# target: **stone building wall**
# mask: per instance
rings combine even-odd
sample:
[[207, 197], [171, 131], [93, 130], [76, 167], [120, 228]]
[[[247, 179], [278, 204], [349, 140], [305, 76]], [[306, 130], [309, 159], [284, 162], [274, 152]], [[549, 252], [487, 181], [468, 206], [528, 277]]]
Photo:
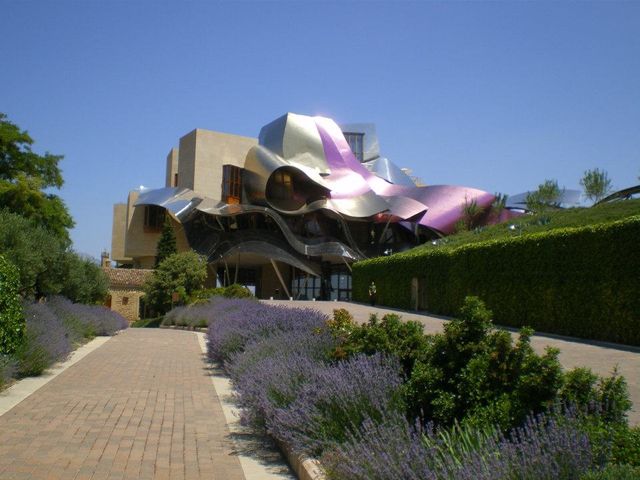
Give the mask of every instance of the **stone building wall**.
[[109, 289], [111, 311], [112, 310], [120, 314], [130, 322], [132, 322], [140, 319], [141, 311], [141, 304], [140, 300], [144, 293], [140, 290], [113, 288]]

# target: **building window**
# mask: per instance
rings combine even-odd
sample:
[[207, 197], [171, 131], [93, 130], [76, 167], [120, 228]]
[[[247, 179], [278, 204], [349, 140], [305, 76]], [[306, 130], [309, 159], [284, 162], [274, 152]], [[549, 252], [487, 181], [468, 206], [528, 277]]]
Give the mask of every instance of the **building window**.
[[272, 194], [275, 199], [279, 199], [284, 200], [291, 199], [293, 195], [293, 186], [292, 177], [290, 173], [283, 170], [278, 170], [273, 175], [273, 181]]
[[344, 132], [344, 136], [352, 151], [354, 155], [360, 162], [364, 162], [364, 152], [363, 141], [364, 133]]
[[222, 201], [223, 201], [229, 204], [238, 204], [241, 202], [242, 180], [242, 169], [234, 165], [223, 165]]
[[122, 298], [122, 305], [128, 305], [129, 301], [129, 297], [126, 297], [126, 296]]
[[174, 176], [174, 181], [173, 186], [176, 187], [178, 186], [178, 173], [175, 173]]
[[149, 205], [145, 206], [144, 229], [145, 232], [157, 232], [161, 231], [163, 226], [165, 215], [165, 208], [153, 205]]

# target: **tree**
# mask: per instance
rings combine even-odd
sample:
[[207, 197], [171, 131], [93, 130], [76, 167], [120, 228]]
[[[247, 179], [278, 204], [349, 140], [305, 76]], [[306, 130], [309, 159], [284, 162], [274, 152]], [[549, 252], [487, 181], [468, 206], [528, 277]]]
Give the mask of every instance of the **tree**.
[[48, 188], [61, 188], [64, 182], [58, 164], [63, 157], [59, 155], [53, 155], [47, 152], [43, 155], [36, 154], [31, 148], [34, 142], [27, 132], [7, 120], [6, 114], [0, 113], [0, 206], [31, 219], [65, 241], [66, 245], [70, 244], [68, 229], [73, 227], [74, 223], [62, 199], [56, 195], [43, 191]]
[[[186, 252], [173, 254], [160, 263], [144, 286], [146, 304], [150, 306], [158, 313], [166, 313], [175, 303], [186, 303], [194, 292], [202, 288], [207, 275], [206, 260], [194, 252]], [[177, 302], [173, 298], [173, 293], [177, 294]]]
[[526, 198], [527, 209], [537, 212], [546, 210], [550, 208], [559, 208], [563, 191], [560, 189], [556, 180], [547, 180], [543, 183], [539, 185], [537, 190], [528, 194]]
[[162, 232], [157, 245], [156, 267], [164, 260], [177, 252], [176, 239], [172, 224], [168, 216], [165, 216], [165, 219]]
[[63, 259], [63, 276], [64, 280], [60, 293], [72, 301], [76, 303], [92, 304], [99, 303], [106, 297], [108, 290], [108, 280], [102, 269], [93, 259], [84, 257], [72, 251], [64, 252]]
[[33, 221], [5, 210], [0, 210], [0, 252], [19, 269], [19, 285], [20, 293], [25, 297], [53, 295], [60, 293], [64, 282], [64, 255], [65, 249], [62, 240], [51, 234]]
[[595, 203], [604, 198], [607, 194], [611, 192], [612, 188], [611, 180], [610, 180], [606, 171], [597, 169], [585, 171], [580, 183], [584, 190], [586, 197], [593, 201]]

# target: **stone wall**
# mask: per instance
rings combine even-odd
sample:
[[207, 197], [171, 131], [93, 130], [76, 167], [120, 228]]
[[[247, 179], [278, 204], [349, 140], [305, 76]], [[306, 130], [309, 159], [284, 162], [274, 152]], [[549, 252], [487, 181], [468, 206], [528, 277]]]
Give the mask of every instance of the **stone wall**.
[[140, 319], [140, 299], [144, 294], [141, 290], [110, 288], [109, 291], [111, 306], [111, 310], [115, 311], [123, 316], [130, 322]]

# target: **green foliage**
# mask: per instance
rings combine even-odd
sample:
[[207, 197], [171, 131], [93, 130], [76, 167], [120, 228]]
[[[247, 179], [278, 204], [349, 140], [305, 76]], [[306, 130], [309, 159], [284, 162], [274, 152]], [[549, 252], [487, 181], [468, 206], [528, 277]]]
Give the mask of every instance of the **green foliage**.
[[24, 297], [40, 297], [62, 294], [75, 302], [86, 303], [96, 303], [103, 299], [107, 291], [107, 280], [101, 268], [90, 259], [82, 257], [70, 250], [66, 249], [62, 241], [34, 222], [19, 215], [3, 210], [0, 213], [0, 253], [11, 260], [18, 268], [20, 273], [20, 291]]
[[[171, 309], [174, 304], [185, 304], [193, 293], [202, 288], [207, 275], [205, 259], [194, 252], [189, 251], [172, 255], [162, 262], [147, 281], [144, 286], [146, 303], [159, 313], [164, 313]], [[174, 293], [178, 296], [177, 302], [171, 301]]]
[[579, 184], [584, 188], [585, 196], [594, 202], [597, 202], [603, 198], [611, 192], [612, 188], [611, 180], [610, 180], [606, 171], [597, 169], [585, 171], [583, 176]]
[[[482, 298], [493, 312], [495, 323], [516, 327], [529, 326], [539, 331], [601, 340], [640, 345], [640, 329], [636, 328], [640, 310], [640, 258], [636, 241], [640, 236], [640, 215], [620, 221], [577, 228], [563, 228], [550, 231], [452, 247], [425, 248], [356, 263], [353, 269], [353, 300], [367, 301], [367, 283], [373, 279], [379, 287], [378, 302], [383, 305], [411, 309], [411, 283], [413, 276], [420, 281], [427, 304], [421, 306], [434, 314], [455, 315], [467, 295], [474, 295]], [[638, 207], [639, 203], [628, 201], [619, 203]]]
[[465, 198], [465, 202], [462, 208], [462, 218], [458, 227], [458, 230], [462, 230], [469, 231], [476, 227], [478, 220], [483, 216], [484, 210], [478, 205], [476, 200], [469, 201]]
[[130, 326], [133, 328], [159, 328], [162, 321], [162, 316], [157, 318], [145, 319], [140, 319], [133, 322]]
[[551, 349], [541, 356], [537, 355], [530, 345], [531, 330], [523, 330], [515, 346], [508, 332], [495, 330], [492, 325], [490, 312], [478, 298], [470, 297], [465, 300], [458, 319], [448, 322], [442, 334], [424, 336], [422, 324], [415, 322], [404, 322], [395, 314], [386, 315], [380, 320], [373, 314], [368, 323], [361, 326], [356, 325], [340, 310], [328, 326], [341, 343], [334, 352], [334, 357], [343, 358], [359, 353], [372, 354], [380, 352], [395, 356], [400, 360], [406, 380], [403, 390], [409, 419], [419, 415], [443, 425], [451, 425], [457, 420], [468, 426], [481, 429], [485, 425], [497, 425], [504, 429], [517, 425], [530, 413], [544, 410], [555, 401], [562, 382], [562, 374], [556, 351]]
[[18, 270], [13, 264], [6, 260], [4, 256], [0, 255], [0, 356], [7, 354], [11, 354], [17, 350], [24, 341], [25, 321], [20, 297], [18, 293], [19, 289], [19, 281]]
[[2, 210], [0, 214], [0, 253], [11, 259], [20, 271], [20, 291], [25, 296], [42, 296], [59, 293], [62, 287], [63, 277], [63, 261], [64, 247], [62, 243], [43, 228], [38, 226], [31, 221], [17, 214]]
[[60, 293], [75, 303], [93, 304], [102, 302], [106, 296], [108, 291], [108, 280], [101, 267], [89, 258], [84, 258], [74, 252], [65, 252], [63, 256], [63, 277], [64, 279]]
[[545, 211], [549, 209], [558, 208], [560, 205], [560, 199], [562, 192], [556, 180], [547, 180], [543, 183], [539, 185], [537, 190], [528, 194], [526, 200], [527, 209], [536, 212]]
[[415, 362], [423, 356], [427, 345], [427, 339], [423, 332], [423, 327], [420, 323], [413, 321], [403, 322], [400, 316], [395, 314], [385, 314], [381, 320], [374, 313], [370, 317], [368, 323], [360, 326], [351, 323], [350, 315], [338, 310], [338, 314], [330, 325], [332, 333], [337, 337], [344, 333], [342, 342], [334, 352], [334, 357], [342, 358], [359, 353], [371, 355], [377, 352], [393, 355], [399, 359], [404, 372], [408, 376], [413, 369]]
[[562, 380], [561, 368], [557, 358], [558, 351], [550, 349], [542, 356], [535, 354], [530, 344], [531, 331], [524, 328], [514, 346], [510, 333], [493, 329], [490, 319], [491, 314], [478, 298], [470, 297], [465, 300], [459, 319], [446, 323], [444, 333], [433, 335], [424, 359], [418, 362], [407, 383], [408, 401], [415, 414], [421, 413], [443, 424], [450, 424], [456, 419], [479, 428], [483, 425], [497, 425], [504, 429], [517, 425], [531, 412], [539, 412], [547, 408], [555, 399]]
[[156, 267], [163, 261], [170, 256], [177, 253], [176, 238], [171, 221], [168, 215], [166, 214], [162, 232], [157, 244]]
[[239, 284], [232, 284], [224, 288], [223, 296], [227, 298], [249, 298], [253, 297], [253, 296], [250, 290], [244, 286]]
[[635, 467], [628, 465], [609, 464], [603, 470], [593, 471], [581, 476], [579, 480], [640, 480], [640, 467]]
[[220, 287], [205, 289], [199, 289], [192, 293], [188, 303], [191, 305], [208, 303], [211, 297], [218, 296], [228, 298], [253, 298], [254, 296], [248, 288], [239, 284], [233, 284], [226, 287]]
[[11, 211], [32, 219], [39, 225], [53, 233], [68, 246], [70, 244], [68, 230], [74, 223], [64, 203], [58, 196], [44, 191], [49, 188], [60, 188], [64, 184], [58, 164], [63, 156], [49, 154], [39, 155], [32, 151], [33, 139], [16, 125], [8, 121], [5, 114], [0, 113], [0, 204]]

